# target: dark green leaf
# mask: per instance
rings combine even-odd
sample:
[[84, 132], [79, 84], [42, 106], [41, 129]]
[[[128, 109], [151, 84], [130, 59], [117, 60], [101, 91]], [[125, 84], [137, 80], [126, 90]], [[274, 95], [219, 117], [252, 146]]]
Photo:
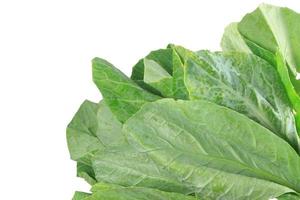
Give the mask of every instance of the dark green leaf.
[[148, 92], [139, 86], [111, 64], [105, 60], [96, 57], [93, 61], [93, 79], [95, 83], [100, 90], [103, 96], [106, 103], [109, 107], [112, 112], [117, 117], [120, 122], [124, 122], [137, 111], [138, 111], [141, 106], [147, 102], [155, 101], [161, 97]]
[[156, 93], [155, 90], [161, 95], [167, 97], [173, 97], [173, 81], [172, 77], [173, 69], [173, 63], [172, 59], [173, 55], [173, 50], [168, 48], [166, 49], [161, 49], [154, 51], [150, 52], [145, 58], [140, 60], [133, 68], [132, 74], [131, 78], [141, 85], [144, 88], [149, 91]]
[[292, 194], [289, 193], [285, 194], [277, 198], [279, 200], [300, 200], [300, 196], [296, 194]]
[[95, 177], [95, 173], [92, 167], [89, 165], [79, 162], [77, 162], [77, 176], [82, 178], [88, 183], [91, 185], [93, 185], [97, 182]]

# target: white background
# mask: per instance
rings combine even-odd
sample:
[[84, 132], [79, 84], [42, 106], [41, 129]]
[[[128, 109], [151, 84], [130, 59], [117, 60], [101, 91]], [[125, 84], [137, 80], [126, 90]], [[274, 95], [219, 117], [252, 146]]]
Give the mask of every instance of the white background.
[[[228, 23], [239, 20], [246, 13], [256, 8], [263, 1], [255, 0], [210, 0], [206, 1], [196, 0], [179, 1], [175, 0], [119, 0], [96, 1], [90, 0], [51, 0], [47, 1], [39, 0], [22, 0], [18, 1], [10, 0], [0, 0], [0, 153], [0, 199], [61, 200], [69, 200], [75, 190], [88, 190], [89, 186], [75, 176], [75, 162], [70, 161], [65, 136], [65, 128], [84, 99], [89, 99], [97, 102], [101, 97], [91, 78], [91, 59], [96, 56], [105, 58], [129, 75], [134, 64], [152, 50], [165, 47], [169, 43], [179, 44], [194, 50], [204, 49], [219, 50], [219, 44], [224, 28]], [[300, 0], [266, 0], [265, 2], [288, 7], [300, 12]]]

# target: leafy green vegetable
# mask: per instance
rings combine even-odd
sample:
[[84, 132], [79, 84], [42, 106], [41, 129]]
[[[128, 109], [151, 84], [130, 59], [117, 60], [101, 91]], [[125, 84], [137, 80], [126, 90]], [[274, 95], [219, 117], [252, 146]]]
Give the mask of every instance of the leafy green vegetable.
[[248, 197], [252, 199], [265, 199], [275, 197], [290, 191], [300, 192], [300, 159], [296, 152], [286, 143], [271, 132], [240, 114], [221, 106], [204, 101], [176, 101], [169, 99], [165, 99], [145, 105], [142, 109], [126, 122], [123, 128], [131, 144], [142, 152], [147, 152], [156, 162], [161, 164], [184, 182], [194, 185], [199, 196], [210, 199], [235, 199]]
[[193, 200], [211, 200], [216, 199], [233, 200], [246, 199], [261, 200], [275, 198], [281, 200], [300, 199], [300, 82], [296, 77], [300, 70], [300, 30], [300, 15], [289, 9], [262, 4], [259, 8], [244, 17], [241, 22], [231, 24], [226, 28], [222, 41], [223, 52], [198, 51], [194, 52], [183, 47], [171, 44], [166, 48], [150, 52], [145, 58], [139, 60], [133, 69], [130, 79], [106, 60], [99, 58], [93, 59], [93, 80], [104, 97], [98, 104], [85, 100], [67, 127], [67, 140], [71, 158], [77, 162], [77, 176], [82, 178], [92, 186], [91, 193], [75, 192], [72, 200]]

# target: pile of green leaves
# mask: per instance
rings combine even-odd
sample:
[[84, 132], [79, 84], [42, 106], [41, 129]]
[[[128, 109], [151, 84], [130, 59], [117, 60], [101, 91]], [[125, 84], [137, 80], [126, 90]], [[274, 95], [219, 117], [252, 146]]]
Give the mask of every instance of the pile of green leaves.
[[93, 59], [93, 79], [104, 98], [98, 103], [86, 101], [82, 104], [67, 128], [67, 139], [71, 158], [77, 162], [77, 175], [92, 185], [91, 193], [76, 192], [73, 200], [154, 200], [247, 199], [256, 200], [276, 198], [281, 199], [300, 199], [300, 81], [296, 79], [300, 68], [300, 15], [289, 9], [262, 4], [253, 12], [245, 16], [240, 22], [231, 24], [226, 28], [222, 41], [222, 52], [199, 51], [191, 51], [180, 46], [170, 45], [166, 48], [153, 51], [135, 65], [130, 79], [106, 60], [98, 58]]

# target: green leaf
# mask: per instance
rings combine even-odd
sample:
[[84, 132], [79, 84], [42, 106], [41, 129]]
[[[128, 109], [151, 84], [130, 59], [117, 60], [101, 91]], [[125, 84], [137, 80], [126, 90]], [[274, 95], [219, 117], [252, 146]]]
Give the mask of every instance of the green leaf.
[[283, 140], [265, 128], [245, 116], [227, 108], [205, 101], [188, 101], [164, 99], [146, 105], [123, 125], [123, 129], [130, 143], [141, 152], [147, 152], [155, 162], [164, 165], [166, 169], [184, 182], [192, 185], [196, 188], [195, 192], [205, 199], [267, 199], [276, 197], [289, 192], [300, 192], [300, 159], [294, 149]]
[[[173, 72], [173, 60], [172, 62], [173, 50], [168, 48], [166, 49], [161, 49], [153, 51], [152, 51], [144, 58], [150, 60], [151, 60], [155, 62], [159, 65], [160, 65], [162, 69], [163, 69], [171, 75]], [[144, 63], [144, 59], [140, 59], [138, 63], [134, 66], [132, 72], [131, 79], [136, 80], [144, 80], [144, 71], [145, 71], [144, 67], [145, 67]]]
[[252, 53], [264, 59], [273, 65], [276, 66], [276, 59], [274, 58], [274, 54], [270, 51], [259, 46], [255, 43], [243, 37], [240, 33], [238, 29], [238, 23], [232, 23], [226, 27], [222, 39], [221, 44], [223, 51], [228, 52], [239, 52]]
[[109, 147], [121, 145], [127, 143], [125, 138], [122, 133], [122, 125], [111, 111], [104, 101], [101, 101], [98, 106], [97, 118], [98, 126], [97, 130], [95, 133], [97, 137], [105, 147]]
[[107, 185], [101, 184], [100, 186], [96, 185], [92, 188], [93, 192], [92, 196], [89, 197], [84, 200], [140, 200], [197, 200], [197, 198], [195, 197], [182, 195], [182, 194], [175, 193], [165, 192], [159, 190], [147, 188], [137, 187], [122, 187], [114, 185]]
[[175, 192], [186, 194], [190, 194], [194, 192], [194, 188], [178, 179], [166, 170], [164, 169], [162, 165], [159, 165], [152, 161], [150, 157], [144, 152], [139, 152], [134, 149], [128, 145], [121, 146], [112, 148], [108, 148], [102, 151], [99, 151], [93, 160], [93, 167], [95, 171], [97, 181], [121, 185], [124, 186], [134, 186], [154, 188], [166, 191]]
[[290, 106], [289, 100], [284, 88], [276, 71], [269, 63], [252, 54], [238, 53], [212, 53], [208, 51], [201, 51], [197, 53], [200, 59], [189, 59], [185, 64], [185, 80], [186, 86], [189, 92], [190, 99], [204, 99], [225, 106], [241, 113], [256, 121], [276, 134], [287, 141], [300, 153], [300, 140], [297, 133], [293, 112]]
[[254, 12], [248, 14], [237, 24], [230, 25], [226, 29], [222, 41], [222, 48], [226, 51], [238, 51], [249, 52], [249, 49], [255, 54], [265, 59], [275, 66], [286, 89], [286, 91], [296, 113], [298, 132], [300, 129], [300, 84], [300, 80], [295, 79], [300, 70], [300, 55], [299, 51], [300, 47], [300, 27], [299, 23], [300, 19], [300, 14], [297, 13], [287, 8], [282, 8], [265, 4], [261, 4]]
[[158, 63], [167, 73], [172, 74], [173, 72], [173, 63], [172, 59], [173, 55], [173, 50], [168, 48], [166, 49], [161, 49], [154, 51], [153, 50], [150, 54], [146, 56], [146, 59], [152, 60]]
[[77, 162], [77, 176], [82, 178], [88, 183], [91, 185], [93, 185], [97, 182], [95, 177], [95, 173], [92, 167], [89, 165], [79, 162]]
[[90, 194], [82, 192], [78, 192], [77, 190], [74, 194], [73, 198], [71, 199], [74, 200], [84, 200], [92, 194]]
[[156, 93], [158, 92], [161, 96], [166, 97], [171, 97], [177, 99], [187, 99], [188, 95], [187, 90], [184, 83], [184, 78], [183, 73], [184, 69], [182, 57], [186, 53], [180, 50], [184, 50], [174, 45], [170, 44], [166, 49], [161, 49], [154, 51], [150, 52], [145, 58], [140, 60], [133, 68], [133, 70], [131, 78], [139, 83], [142, 87], [151, 92]]
[[[163, 94], [166, 94], [162, 91], [171, 91], [173, 88], [173, 93], [182, 94], [182, 96], [173, 94], [173, 98], [194, 99], [205, 99], [230, 108], [246, 115], [272, 131], [287, 141], [300, 153], [300, 143], [291, 106], [283, 84], [281, 80], [273, 66], [256, 56], [243, 53], [228, 53], [223, 55], [222, 53], [211, 53], [207, 51], [193, 52], [180, 46], [169, 45], [169, 49], [178, 55], [181, 65], [173, 65], [173, 72], [172, 76], [166, 71], [163, 66], [158, 64], [159, 60], [157, 56], [158, 52], [164, 54], [163, 50], [154, 51], [157, 57], [150, 53], [152, 59], [157, 61], [150, 60], [146, 57], [143, 62], [136, 65], [134, 70], [135, 78], [142, 79], [143, 82], [157, 89]], [[163, 58], [173, 59], [174, 57], [169, 54]], [[296, 117], [297, 121], [300, 127], [300, 117]], [[233, 28], [236, 28], [236, 24], [232, 24]], [[179, 85], [175, 84], [178, 79]], [[242, 41], [241, 37], [237, 40]], [[171, 84], [172, 78], [174, 85]], [[139, 71], [141, 76], [137, 75]], [[165, 98], [169, 95], [163, 95]], [[246, 52], [246, 44], [244, 46]], [[179, 66], [179, 70], [175, 67]]]
[[97, 113], [98, 108], [98, 104], [85, 100], [82, 104], [70, 123], [67, 128], [67, 139], [69, 151], [72, 159], [76, 161], [79, 161], [83, 163], [90, 164], [90, 159], [94, 153], [96, 151], [104, 148], [104, 144], [97, 138], [96, 133], [98, 128]]
[[144, 64], [144, 59], [140, 59], [136, 65], [135, 64], [132, 70], [131, 79], [135, 81], [139, 86], [148, 91], [152, 93], [157, 95], [162, 96], [161, 92], [158, 90], [154, 88], [148, 84], [144, 82], [144, 69], [145, 71]]
[[[293, 78], [295, 79], [297, 72], [300, 72], [300, 53], [298, 53], [298, 49], [300, 49], [300, 27], [299, 22], [300, 18], [300, 14], [297, 13], [287, 8], [282, 8], [265, 4], [261, 4], [254, 12], [247, 14], [239, 24], [238, 27], [239, 31], [244, 37], [262, 47], [274, 53], [279, 50], [287, 62], [291, 71], [294, 76]], [[295, 88], [299, 91], [300, 88]]]
[[85, 179], [88, 183], [92, 185], [96, 183], [95, 173], [91, 167], [92, 163], [91, 161], [96, 152], [105, 148], [115, 146], [126, 144], [126, 140], [122, 133], [122, 125], [111, 112], [104, 102], [102, 101], [98, 104], [89, 101], [85, 101], [80, 107], [72, 120], [69, 124], [67, 128], [67, 140], [70, 153], [72, 159], [77, 161], [77, 176]]
[[299, 137], [300, 135], [300, 99], [295, 90], [291, 89], [293, 88], [288, 86], [292, 85], [291, 81], [289, 78], [289, 76], [287, 68], [283, 58], [281, 54], [278, 52], [276, 55], [276, 59], [277, 71], [278, 71], [282, 81], [283, 82], [288, 96], [290, 100], [293, 105], [295, 112], [295, 118], [297, 126]]
[[67, 128], [67, 137], [68, 145], [71, 157], [74, 160], [79, 161], [88, 165], [92, 163], [90, 161], [94, 153], [101, 149], [104, 149], [105, 147], [121, 145], [126, 143], [125, 139], [122, 133], [122, 125], [116, 118], [102, 100], [99, 104], [97, 104], [89, 101], [85, 101], [81, 106], [69, 124]]
[[113, 189], [126, 188], [126, 187], [115, 184], [100, 182], [96, 183], [98, 184], [93, 185], [90, 191], [92, 192], [96, 192], [102, 190], [109, 190]]
[[173, 97], [173, 89], [172, 85], [173, 83], [173, 79], [171, 75], [163, 68], [157, 63], [155, 61], [145, 58], [144, 61], [144, 79], [143, 81], [157, 90], [165, 97]]
[[171, 44], [167, 47], [173, 49], [173, 55], [174, 55], [172, 59], [173, 61], [173, 88], [174, 98], [177, 99], [187, 99], [189, 98], [188, 91], [185, 84], [184, 79], [184, 62], [186, 58], [193, 54], [188, 50], [179, 46], [176, 46], [172, 44]]
[[93, 79], [95, 83], [101, 92], [103, 96], [106, 103], [117, 118], [120, 122], [124, 122], [138, 110], [144, 104], [148, 102], [154, 101], [160, 98], [160, 97], [149, 92], [148, 92], [139, 86], [111, 64], [105, 60], [98, 58], [94, 58], [92, 62], [93, 64]]
[[173, 80], [172, 76], [173, 70], [173, 50], [168, 48], [166, 49], [161, 49], [154, 51], [150, 52], [145, 58], [140, 60], [133, 68], [131, 78], [139, 84], [145, 89], [153, 93], [157, 93], [162, 96], [167, 97], [173, 97]]
[[289, 193], [285, 194], [277, 198], [279, 200], [300, 200], [300, 196], [296, 194], [292, 194]]
[[247, 45], [244, 39], [240, 33], [239, 32], [237, 27], [238, 25], [238, 23], [232, 23], [225, 28], [225, 34], [223, 35], [221, 44], [223, 51], [238, 51], [247, 53], [251, 53], [251, 50]]

